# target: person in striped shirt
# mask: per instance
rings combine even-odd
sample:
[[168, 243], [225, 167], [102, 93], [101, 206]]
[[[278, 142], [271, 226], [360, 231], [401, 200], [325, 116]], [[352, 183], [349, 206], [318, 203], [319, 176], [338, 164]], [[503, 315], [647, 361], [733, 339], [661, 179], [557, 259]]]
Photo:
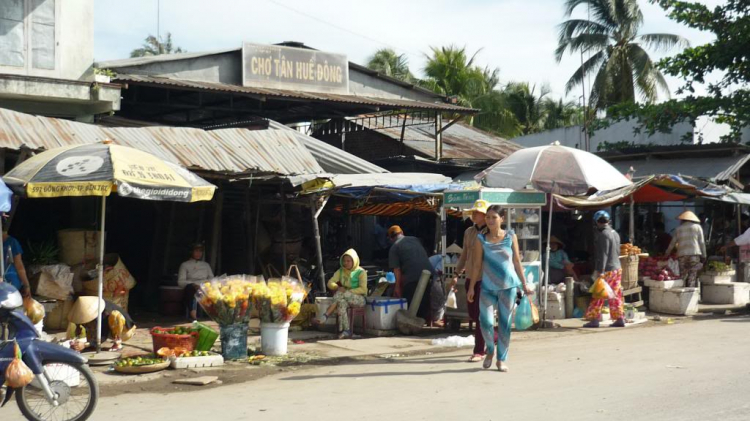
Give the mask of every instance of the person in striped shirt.
[[706, 258], [706, 249], [703, 231], [698, 218], [692, 211], [685, 211], [677, 218], [683, 222], [676, 230], [666, 254], [670, 255], [676, 248], [678, 257], [680, 269], [680, 276], [684, 279], [686, 287], [697, 287], [697, 273], [701, 269]]

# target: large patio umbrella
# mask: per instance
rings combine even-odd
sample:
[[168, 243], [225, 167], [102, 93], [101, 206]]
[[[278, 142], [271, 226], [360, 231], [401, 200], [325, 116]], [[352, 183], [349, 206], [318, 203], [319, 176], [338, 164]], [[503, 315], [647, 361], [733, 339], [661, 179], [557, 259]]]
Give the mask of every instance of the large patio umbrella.
[[[12, 206], [12, 192], [7, 186], [4, 182], [0, 181], [0, 233], [2, 233], [2, 214], [10, 211]], [[4, 242], [0, 238], [0, 282], [4, 281], [5, 271], [5, 257]]]
[[[515, 152], [503, 160], [495, 164], [476, 176], [476, 180], [489, 187], [523, 190], [529, 187], [549, 194], [549, 211], [547, 251], [545, 266], [544, 287], [549, 284], [549, 262], [552, 215], [554, 208], [553, 194], [568, 196], [572, 196], [622, 188], [633, 183], [610, 164], [593, 154], [582, 150], [561, 146], [558, 141], [550, 145], [524, 149]], [[543, 320], [546, 319], [546, 292], [543, 304]]]
[[[148, 200], [190, 202], [211, 200], [216, 187], [181, 166], [168, 162], [148, 153], [135, 149], [113, 144], [110, 140], [99, 143], [62, 147], [43, 152], [28, 159], [9, 172], [4, 178], [5, 182], [18, 193], [30, 198], [48, 198], [70, 196], [102, 196], [101, 208], [100, 261], [98, 267], [98, 295], [101, 300], [103, 293], [103, 270], [106, 197], [115, 191], [120, 196]], [[97, 323], [97, 352], [101, 345], [102, 308], [99, 308]]]

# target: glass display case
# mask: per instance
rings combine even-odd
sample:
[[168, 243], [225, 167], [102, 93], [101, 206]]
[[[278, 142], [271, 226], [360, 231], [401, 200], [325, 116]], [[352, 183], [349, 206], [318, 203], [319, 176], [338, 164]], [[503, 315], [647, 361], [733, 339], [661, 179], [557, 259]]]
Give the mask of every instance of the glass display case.
[[525, 268], [525, 272], [527, 281], [535, 283], [540, 282], [541, 270], [541, 260], [543, 253], [542, 243], [543, 245], [541, 207], [507, 207], [506, 224], [511, 229], [515, 231], [518, 240], [522, 263]]

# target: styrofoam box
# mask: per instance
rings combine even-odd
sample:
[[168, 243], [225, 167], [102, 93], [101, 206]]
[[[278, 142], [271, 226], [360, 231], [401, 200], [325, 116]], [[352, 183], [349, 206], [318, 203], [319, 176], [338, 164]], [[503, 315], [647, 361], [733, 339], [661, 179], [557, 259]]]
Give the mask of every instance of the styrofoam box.
[[208, 367], [216, 367], [224, 365], [224, 361], [222, 356], [217, 354], [212, 354], [208, 356], [170, 358], [171, 362], [170, 367], [173, 369], [197, 368]]
[[644, 280], [644, 286], [651, 288], [669, 289], [676, 288], [680, 288], [684, 287], [684, 280], [680, 279], [676, 280], [662, 281], [654, 280], [649, 278]]
[[[566, 318], [565, 309], [565, 305], [564, 301], [550, 300], [548, 296], [547, 308], [546, 315], [547, 319], [553, 320], [564, 319]], [[540, 314], [543, 306], [539, 306], [539, 307]]]
[[650, 290], [649, 295], [649, 309], [654, 312], [681, 315], [692, 315], [697, 313], [698, 309], [699, 293], [698, 288], [681, 288], [665, 289], [655, 288]]
[[699, 279], [701, 283], [705, 285], [722, 284], [729, 284], [732, 280], [732, 275], [720, 275], [702, 274]]
[[[318, 321], [322, 321], [323, 316], [327, 310], [333, 303], [333, 297], [318, 297], [314, 300], [317, 307], [316, 318], [317, 316]], [[329, 317], [323, 325], [327, 325], [334, 326], [337, 322], [336, 318], [334, 313], [333, 317]]]
[[706, 284], [702, 285], [701, 298], [701, 302], [705, 304], [713, 304], [746, 305], [750, 300], [750, 284], [744, 283], [728, 283], [726, 284]]
[[366, 313], [366, 329], [379, 330], [394, 330], [397, 328], [396, 323], [396, 314], [399, 309], [408, 310], [408, 305], [405, 298], [377, 297], [367, 297], [365, 309]]

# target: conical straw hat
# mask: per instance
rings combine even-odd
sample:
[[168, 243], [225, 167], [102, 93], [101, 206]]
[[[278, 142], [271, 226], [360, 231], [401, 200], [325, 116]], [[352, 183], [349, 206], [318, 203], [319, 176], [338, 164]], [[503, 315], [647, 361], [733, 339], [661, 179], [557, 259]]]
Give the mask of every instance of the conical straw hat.
[[700, 221], [698, 217], [691, 211], [686, 211], [679, 215], [677, 219], [684, 221], [690, 221], [698, 223], [700, 223]]
[[79, 325], [89, 323], [98, 317], [98, 301], [101, 301], [101, 309], [103, 312], [105, 305], [104, 300], [99, 300], [98, 297], [92, 296], [81, 296], [75, 303], [69, 314], [68, 318], [70, 322]]
[[448, 247], [447, 246], [446, 253], [451, 253], [458, 254], [462, 253], [462, 248], [455, 243], [453, 243], [453, 244]]

